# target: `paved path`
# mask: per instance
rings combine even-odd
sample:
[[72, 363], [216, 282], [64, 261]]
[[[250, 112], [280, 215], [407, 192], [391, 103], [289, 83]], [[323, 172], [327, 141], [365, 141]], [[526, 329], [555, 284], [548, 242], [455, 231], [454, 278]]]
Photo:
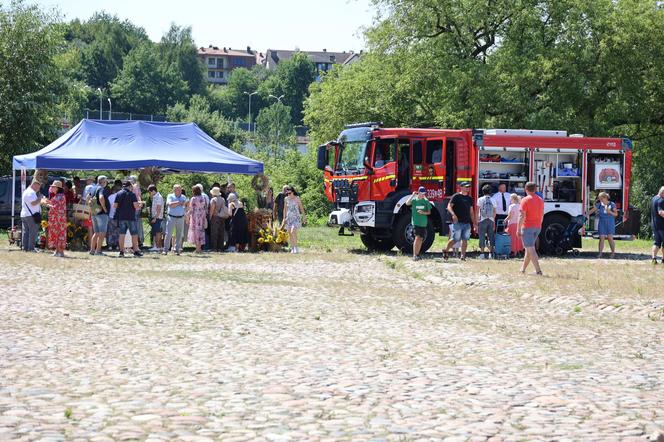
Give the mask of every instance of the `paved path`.
[[619, 280], [651, 269], [641, 262], [609, 262], [605, 267], [619, 282], [598, 290], [575, 294], [573, 286], [585, 287], [571, 269], [588, 261], [545, 261], [551, 277], [514, 281], [516, 264], [412, 262], [405, 258], [338, 254], [223, 256], [117, 259], [77, 255], [68, 260], [0, 251], [0, 440], [219, 440], [473, 440], [644, 440], [664, 428], [664, 296], [652, 290], [623, 285]]

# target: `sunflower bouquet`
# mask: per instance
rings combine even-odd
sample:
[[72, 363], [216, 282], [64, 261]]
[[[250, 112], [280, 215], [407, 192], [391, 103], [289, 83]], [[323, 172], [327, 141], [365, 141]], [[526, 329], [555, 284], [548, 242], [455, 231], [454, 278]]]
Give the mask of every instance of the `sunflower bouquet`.
[[280, 251], [287, 245], [288, 237], [287, 232], [282, 229], [267, 227], [265, 227], [259, 230], [257, 242], [262, 249], [269, 251]]
[[87, 229], [71, 221], [67, 223], [67, 232], [68, 246], [69, 250], [85, 250], [88, 239], [88, 234]]

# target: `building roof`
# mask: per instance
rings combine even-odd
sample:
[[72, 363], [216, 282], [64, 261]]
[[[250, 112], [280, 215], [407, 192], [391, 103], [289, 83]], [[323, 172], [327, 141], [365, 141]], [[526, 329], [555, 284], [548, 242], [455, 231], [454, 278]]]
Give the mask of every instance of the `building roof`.
[[246, 50], [233, 49], [225, 47], [221, 48], [211, 45], [207, 48], [201, 46], [198, 50], [198, 56], [233, 56], [248, 57], [255, 58], [257, 51], [253, 50], [248, 46]]
[[281, 61], [290, 59], [298, 52], [303, 53], [309, 56], [313, 63], [321, 63], [344, 64], [348, 59], [353, 58], [356, 53], [352, 51], [346, 52], [333, 52], [325, 50], [321, 51], [282, 50], [268, 49], [265, 55], [265, 59], [264, 64], [268, 65], [272, 64], [276, 65]]

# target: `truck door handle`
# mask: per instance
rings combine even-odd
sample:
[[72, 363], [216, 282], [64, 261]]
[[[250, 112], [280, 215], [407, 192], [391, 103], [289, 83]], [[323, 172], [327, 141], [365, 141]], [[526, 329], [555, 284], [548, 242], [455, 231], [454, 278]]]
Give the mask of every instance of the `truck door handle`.
[[560, 208], [560, 204], [555, 204], [554, 207], [556, 208]]

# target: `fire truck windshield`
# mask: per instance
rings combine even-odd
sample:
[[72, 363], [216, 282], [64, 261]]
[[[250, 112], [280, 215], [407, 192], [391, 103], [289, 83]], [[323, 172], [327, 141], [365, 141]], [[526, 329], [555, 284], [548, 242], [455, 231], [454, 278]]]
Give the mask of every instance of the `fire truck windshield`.
[[364, 162], [367, 143], [366, 141], [347, 141], [341, 145], [339, 160], [337, 166], [337, 172], [341, 174], [357, 174], [364, 170]]

